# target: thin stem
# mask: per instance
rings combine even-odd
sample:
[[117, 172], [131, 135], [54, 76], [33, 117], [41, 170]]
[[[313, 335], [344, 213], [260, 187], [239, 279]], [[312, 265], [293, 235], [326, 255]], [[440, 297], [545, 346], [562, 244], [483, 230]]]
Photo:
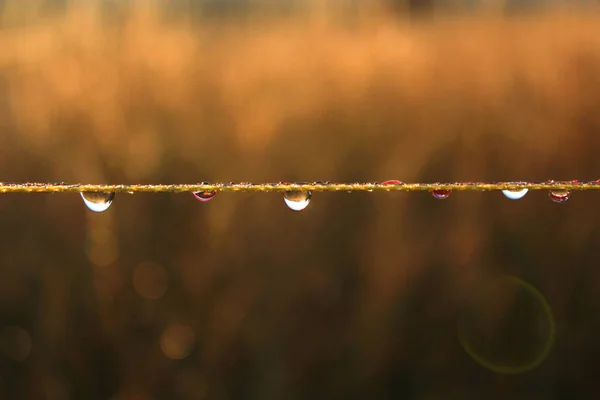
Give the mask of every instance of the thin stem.
[[267, 183], [263, 184], [249, 183], [177, 184], [135, 184], [131, 185], [119, 184], [77, 184], [55, 183], [0, 183], [0, 193], [67, 193], [90, 192], [117, 192], [140, 193], [144, 192], [161, 193], [175, 193], [208, 191], [229, 192], [274, 192], [297, 191], [323, 191], [334, 192], [341, 191], [352, 192], [397, 191], [405, 192], [438, 190], [469, 191], [518, 190], [524, 189], [535, 190], [600, 190], [600, 180], [586, 182], [580, 181], [511, 182], [465, 182], [443, 183], [405, 183], [393, 184], [362, 182], [350, 183], [324, 183], [320, 182], [308, 183]]

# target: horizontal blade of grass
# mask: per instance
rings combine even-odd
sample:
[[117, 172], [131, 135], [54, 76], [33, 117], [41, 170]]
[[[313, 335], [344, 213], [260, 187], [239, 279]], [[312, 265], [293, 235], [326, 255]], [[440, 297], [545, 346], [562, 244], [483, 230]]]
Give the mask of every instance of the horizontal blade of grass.
[[520, 190], [524, 189], [535, 190], [600, 190], [600, 180], [583, 182], [585, 181], [576, 181], [514, 182], [464, 182], [442, 183], [408, 183], [390, 184], [374, 182], [338, 183], [323, 182], [303, 183], [225, 183], [169, 184], [79, 184], [55, 183], [0, 183], [0, 193], [71, 193], [88, 192], [173, 193], [211, 191], [228, 192], [274, 192], [297, 191], [312, 191], [335, 192], [340, 191], [353, 192], [396, 191], [407, 192], [440, 190], [469, 191]]

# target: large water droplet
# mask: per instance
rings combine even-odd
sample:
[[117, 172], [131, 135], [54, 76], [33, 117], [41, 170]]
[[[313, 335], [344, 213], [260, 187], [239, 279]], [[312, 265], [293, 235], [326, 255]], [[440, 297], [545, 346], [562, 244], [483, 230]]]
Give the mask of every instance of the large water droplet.
[[91, 211], [99, 213], [104, 211], [108, 209], [112, 203], [115, 196], [115, 192], [80, 192], [81, 196], [85, 204]]
[[523, 198], [527, 193], [529, 189], [525, 188], [526, 189], [514, 190], [502, 190], [502, 193], [509, 199], [513, 200], [517, 200]]
[[453, 191], [449, 190], [437, 189], [439, 190], [434, 190], [430, 191], [430, 192], [434, 198], [439, 199], [446, 199], [450, 197]]
[[285, 191], [283, 197], [284, 195], [284, 200], [287, 206], [294, 211], [301, 211], [305, 209], [309, 204], [311, 199], [312, 193], [311, 191]]
[[549, 191], [549, 196], [552, 201], [556, 203], [564, 203], [568, 201], [570, 197], [570, 191], [568, 190], [553, 190]]

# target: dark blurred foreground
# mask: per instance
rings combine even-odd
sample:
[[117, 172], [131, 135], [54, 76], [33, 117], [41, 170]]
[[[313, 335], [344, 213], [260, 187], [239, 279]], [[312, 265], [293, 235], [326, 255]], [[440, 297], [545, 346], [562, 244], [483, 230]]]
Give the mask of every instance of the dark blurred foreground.
[[[595, 369], [600, 359], [600, 275], [596, 253], [600, 244], [599, 192], [574, 193], [568, 204], [552, 204], [546, 193], [534, 192], [514, 202], [497, 193], [457, 193], [442, 202], [425, 193], [315, 193], [309, 207], [299, 214], [288, 210], [278, 194], [222, 194], [205, 204], [188, 195], [117, 195], [111, 209], [99, 215], [86, 210], [77, 194], [0, 195], [0, 395], [7, 399], [468, 399], [592, 399], [597, 390]], [[201, 25], [163, 20], [150, 8], [139, 7], [115, 23], [86, 8], [24, 28], [0, 30], [0, 180], [105, 183], [180, 183], [206, 181], [358, 181], [398, 179], [403, 181], [597, 179], [600, 168], [600, 19], [596, 15], [553, 15], [502, 20], [495, 17], [437, 20], [411, 25], [382, 17], [349, 26], [325, 18]], [[484, 367], [465, 351], [465, 346], [487, 361]], [[510, 285], [504, 276], [517, 276], [524, 285]]]

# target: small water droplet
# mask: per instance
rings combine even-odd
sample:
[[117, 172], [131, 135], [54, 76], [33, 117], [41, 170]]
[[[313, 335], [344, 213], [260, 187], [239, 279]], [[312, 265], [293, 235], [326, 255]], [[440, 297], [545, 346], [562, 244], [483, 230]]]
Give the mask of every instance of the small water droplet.
[[570, 191], [568, 190], [553, 190], [549, 191], [549, 196], [552, 201], [556, 203], [564, 203], [568, 201], [570, 197]]
[[439, 190], [434, 190], [430, 191], [431, 194], [434, 198], [439, 199], [446, 199], [450, 197], [453, 191], [449, 190], [437, 189]]
[[[398, 180], [388, 180], [381, 183], [382, 186], [389, 185], [398, 185], [402, 184], [402, 182]], [[386, 189], [387, 192], [391, 191], [391, 189]]]
[[526, 189], [514, 190], [502, 190], [502, 193], [509, 199], [513, 200], [517, 200], [522, 198], [527, 194], [529, 189], [525, 188]]
[[309, 204], [311, 199], [312, 193], [311, 191], [285, 191], [283, 195], [285, 202], [288, 207], [294, 211], [301, 211], [305, 209]]
[[[194, 197], [198, 200], [202, 202], [206, 202], [212, 199], [217, 195], [217, 191], [199, 191], [197, 192], [193, 192]], [[207, 182], [202, 182], [201, 185], [209, 185], [209, 183]]]
[[104, 211], [108, 209], [112, 203], [115, 196], [115, 192], [81, 192], [80, 194], [85, 204], [91, 211], [99, 213]]
[[201, 192], [194, 192], [193, 194], [196, 199], [202, 202], [206, 202], [212, 199], [216, 196], [217, 192], [215, 191], [205, 191]]

